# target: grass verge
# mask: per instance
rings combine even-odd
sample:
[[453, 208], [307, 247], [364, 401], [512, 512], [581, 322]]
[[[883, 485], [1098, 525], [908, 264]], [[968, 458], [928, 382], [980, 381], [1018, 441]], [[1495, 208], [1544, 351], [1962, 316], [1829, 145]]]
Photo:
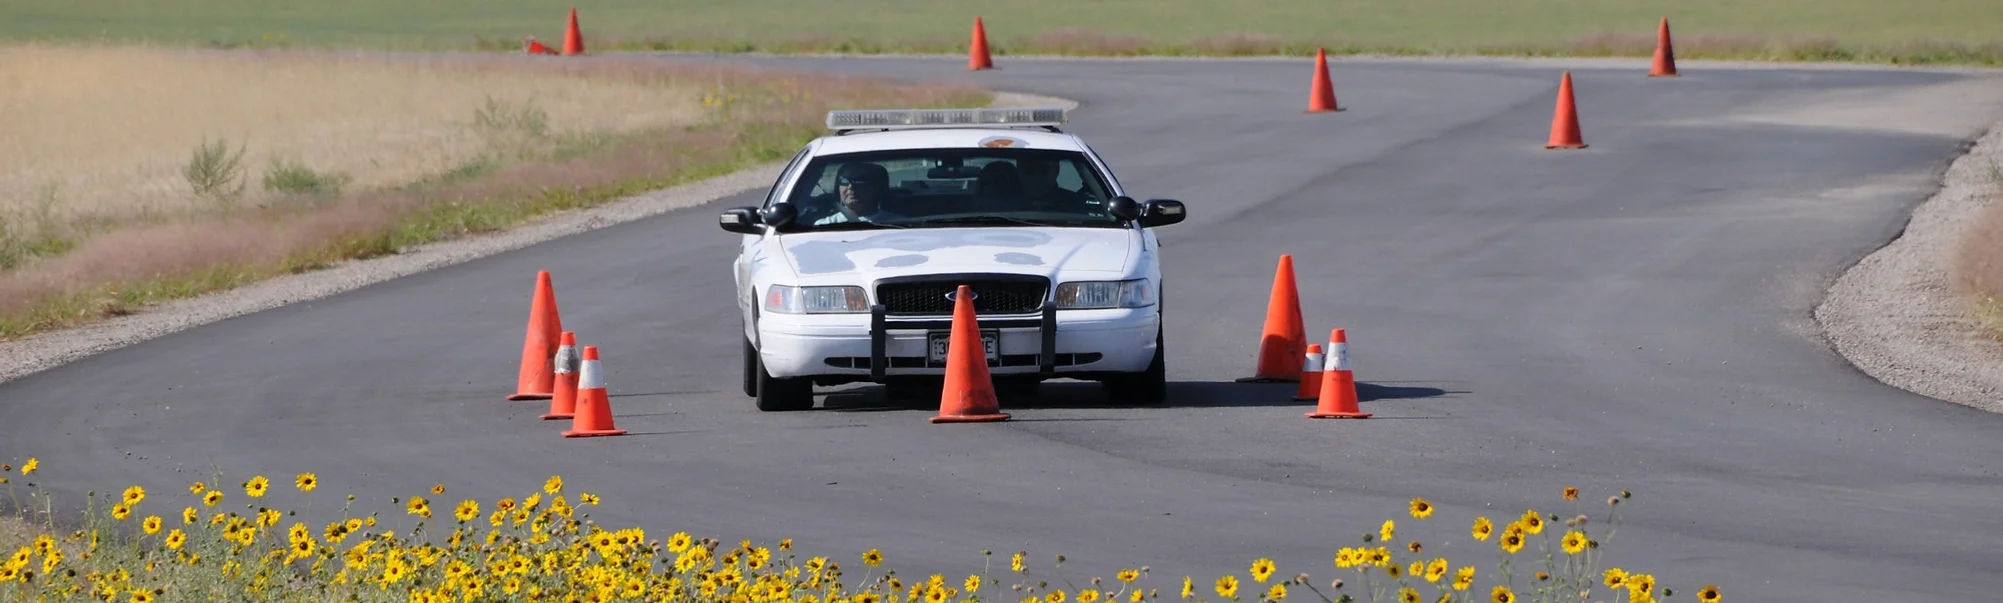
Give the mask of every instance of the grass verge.
[[[406, 246], [501, 230], [551, 212], [584, 207], [782, 159], [821, 130], [828, 109], [879, 106], [979, 106], [992, 99], [984, 89], [944, 85], [912, 85], [715, 65], [670, 65], [582, 58], [508, 57], [345, 58], [327, 54], [68, 49], [57, 52], [98, 53], [76, 63], [99, 66], [96, 77], [69, 75], [72, 85], [35, 87], [49, 110], [30, 113], [51, 126], [23, 128], [0, 153], [32, 166], [6, 175], [15, 190], [52, 191], [0, 214], [0, 340], [101, 320], [148, 304], [224, 290], [274, 276], [397, 252]], [[147, 79], [120, 78], [121, 69], [161, 72]], [[5, 69], [33, 70], [49, 63], [26, 63]], [[138, 95], [148, 81], [163, 88]]]
[[[86, 495], [80, 520], [60, 524], [49, 509], [70, 508], [28, 481], [40, 467], [32, 457], [20, 469], [21, 488], [6, 486], [15, 524], [32, 528], [0, 563], [0, 592], [12, 600], [187, 601], [672, 601], [752, 603], [945, 603], [1017, 600], [1026, 603], [1141, 603], [1163, 599], [1335, 603], [1391, 601], [1489, 602], [1614, 600], [1641, 603], [1674, 597], [1716, 603], [1722, 599], [1716, 585], [1670, 587], [1650, 573], [1606, 566], [1606, 548], [1619, 530], [1622, 506], [1632, 499], [1626, 490], [1598, 502], [1569, 487], [1552, 504], [1567, 508], [1567, 516], [1528, 508], [1521, 516], [1450, 521], [1425, 499], [1412, 499], [1405, 525], [1389, 519], [1333, 554], [1338, 576], [1327, 583], [1258, 557], [1241, 572], [1171, 580], [1167, 591], [1148, 585], [1145, 565], [1074, 582], [1058, 553], [1046, 573], [1018, 550], [1004, 572], [984, 550], [984, 571], [964, 576], [899, 577], [878, 548], [836, 559], [818, 555], [801, 560], [788, 539], [766, 546], [746, 540], [726, 548], [720, 540], [677, 531], [663, 538], [640, 527], [609, 529], [591, 520], [589, 510], [604, 501], [553, 476], [520, 499], [452, 501], [442, 483], [420, 494], [392, 499], [388, 512], [359, 509], [355, 495], [329, 499], [311, 472], [275, 483], [263, 476], [228, 481], [219, 476], [189, 484], [185, 492], [153, 493], [140, 486]], [[305, 515], [281, 508], [279, 499], [305, 504]], [[1449, 561], [1446, 541], [1466, 546]], [[341, 505], [312, 515], [314, 503]]]

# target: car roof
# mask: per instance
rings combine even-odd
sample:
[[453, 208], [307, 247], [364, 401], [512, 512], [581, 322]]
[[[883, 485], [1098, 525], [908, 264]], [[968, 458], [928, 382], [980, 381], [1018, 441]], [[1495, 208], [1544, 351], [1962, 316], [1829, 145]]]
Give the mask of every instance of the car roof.
[[982, 148], [991, 146], [992, 141], [999, 138], [1012, 139], [1007, 148], [1039, 149], [1086, 152], [1085, 146], [1076, 135], [1023, 128], [942, 127], [938, 128], [898, 129], [883, 131], [860, 131], [839, 135], [824, 136], [817, 141], [816, 155], [903, 149], [954, 148]]

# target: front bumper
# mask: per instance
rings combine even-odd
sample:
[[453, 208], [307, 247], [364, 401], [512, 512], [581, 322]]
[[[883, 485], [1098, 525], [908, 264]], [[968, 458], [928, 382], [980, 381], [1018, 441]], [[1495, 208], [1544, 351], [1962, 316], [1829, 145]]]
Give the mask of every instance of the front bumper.
[[[827, 315], [762, 315], [759, 324], [759, 352], [769, 373], [778, 378], [815, 377], [821, 383], [884, 382], [903, 377], [944, 376], [945, 366], [928, 358], [928, 333], [951, 331], [951, 317], [897, 318], [886, 316], [880, 304], [869, 314]], [[997, 330], [997, 359], [989, 360], [989, 372], [995, 376], [1087, 379], [1146, 370], [1154, 358], [1160, 323], [1156, 307], [1133, 309], [1058, 310], [1047, 308], [1038, 315], [976, 318], [978, 330]]]

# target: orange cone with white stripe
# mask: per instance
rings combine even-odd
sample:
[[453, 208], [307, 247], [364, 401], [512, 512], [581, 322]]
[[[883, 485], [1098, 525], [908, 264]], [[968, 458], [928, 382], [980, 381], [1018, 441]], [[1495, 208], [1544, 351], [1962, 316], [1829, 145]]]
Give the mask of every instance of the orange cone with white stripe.
[[1320, 419], [1333, 418], [1369, 418], [1372, 414], [1360, 411], [1354, 378], [1349, 363], [1345, 329], [1337, 328], [1332, 331], [1325, 370], [1321, 374], [1319, 402], [1316, 411], [1307, 413], [1307, 417]]
[[544, 420], [567, 419], [573, 418], [579, 386], [580, 357], [576, 347], [574, 332], [562, 332], [560, 345], [555, 356], [555, 389], [549, 412], [539, 417]]
[[579, 372], [576, 406], [571, 429], [561, 433], [565, 437], [615, 436], [627, 434], [626, 430], [615, 428], [598, 352], [596, 346], [585, 346], [583, 350], [581, 368]]
[[1318, 399], [1320, 388], [1321, 373], [1324, 371], [1325, 357], [1321, 344], [1309, 344], [1307, 350], [1297, 393], [1293, 400], [1301, 401]]

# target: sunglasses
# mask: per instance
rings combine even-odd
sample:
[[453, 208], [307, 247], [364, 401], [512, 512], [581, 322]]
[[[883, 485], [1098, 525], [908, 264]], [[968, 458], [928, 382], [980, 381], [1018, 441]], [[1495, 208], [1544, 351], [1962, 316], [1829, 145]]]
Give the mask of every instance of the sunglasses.
[[860, 184], [877, 185], [881, 185], [883, 182], [872, 179], [857, 179], [846, 176], [842, 176], [837, 179], [838, 184], [852, 186]]

